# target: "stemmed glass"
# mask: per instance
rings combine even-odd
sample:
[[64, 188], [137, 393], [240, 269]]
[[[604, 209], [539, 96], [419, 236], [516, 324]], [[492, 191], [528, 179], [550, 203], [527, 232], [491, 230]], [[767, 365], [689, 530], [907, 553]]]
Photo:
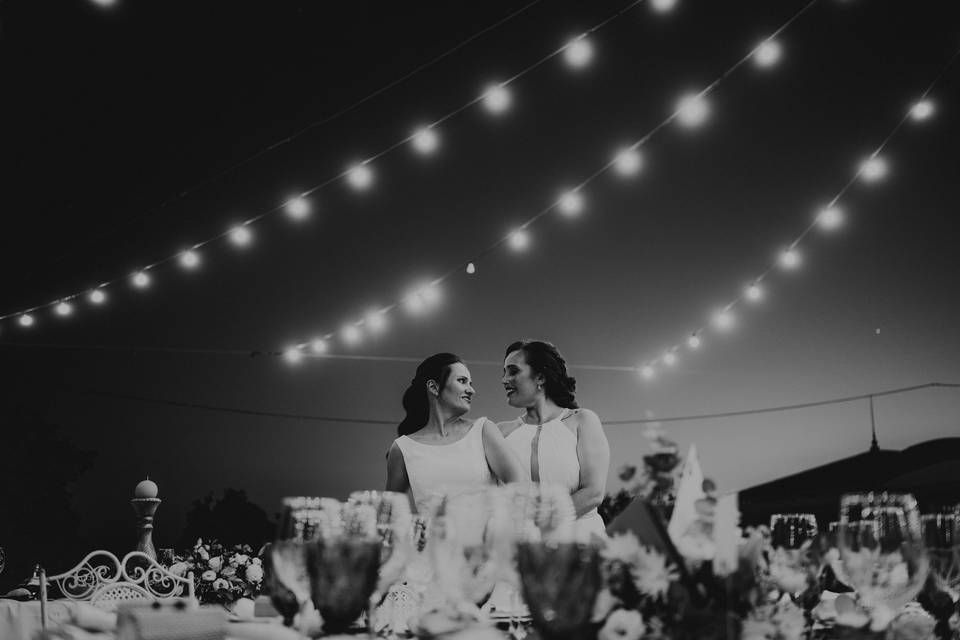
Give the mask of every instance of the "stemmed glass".
[[841, 497], [840, 519], [837, 531], [840, 578], [842, 582], [854, 588], [866, 608], [874, 611], [883, 607], [888, 608], [887, 614], [898, 609], [915, 598], [925, 583], [929, 570], [929, 562], [922, 543], [919, 515], [915, 498], [908, 493], [847, 493]]
[[931, 569], [940, 584], [950, 589], [957, 589], [960, 585], [960, 511], [954, 510], [937, 513], [923, 514], [920, 518], [924, 544], [931, 559]]
[[817, 522], [815, 516], [809, 513], [778, 513], [771, 516], [770, 524], [771, 536], [771, 543], [774, 548], [799, 549], [805, 541], [816, 537], [818, 532]]
[[282, 502], [283, 508], [275, 540], [265, 550], [264, 557], [266, 584], [275, 608], [282, 614], [284, 626], [293, 627], [295, 614], [304, 610], [310, 600], [310, 582], [307, 567], [307, 544], [321, 535], [322, 521], [329, 520], [330, 499], [315, 497], [285, 497]]

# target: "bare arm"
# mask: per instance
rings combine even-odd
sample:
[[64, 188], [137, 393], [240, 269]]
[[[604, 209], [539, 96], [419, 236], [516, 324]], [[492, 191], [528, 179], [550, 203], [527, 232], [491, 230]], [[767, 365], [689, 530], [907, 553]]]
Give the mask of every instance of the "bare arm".
[[483, 425], [482, 439], [486, 459], [489, 467], [498, 480], [503, 483], [514, 482], [525, 480], [522, 466], [513, 450], [509, 448], [499, 428], [491, 420], [486, 420]]
[[387, 473], [386, 490], [395, 492], [406, 493], [410, 487], [402, 452], [395, 441], [389, 451], [387, 458]]
[[582, 408], [579, 412], [579, 421], [577, 451], [580, 464], [580, 486], [571, 496], [578, 517], [598, 507], [604, 497], [606, 481], [610, 462], [610, 452], [608, 442], [599, 419], [593, 411]]

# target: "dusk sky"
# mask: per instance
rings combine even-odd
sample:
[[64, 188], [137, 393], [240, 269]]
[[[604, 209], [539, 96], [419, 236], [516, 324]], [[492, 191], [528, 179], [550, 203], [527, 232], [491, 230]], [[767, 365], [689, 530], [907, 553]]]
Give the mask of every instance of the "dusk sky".
[[[783, 58], [769, 69], [747, 61], [708, 94], [709, 116], [697, 129], [670, 122], [642, 145], [643, 168], [631, 178], [604, 172], [583, 189], [585, 209], [573, 219], [552, 211], [530, 226], [528, 249], [488, 248], [665, 121], [682, 95], [704, 89], [806, 6], [806, 0], [681, 0], [666, 14], [641, 1], [593, 33], [594, 57], [586, 68], [573, 70], [557, 55], [509, 84], [513, 103], [499, 116], [474, 103], [436, 127], [441, 146], [426, 158], [404, 144], [373, 160], [374, 183], [361, 193], [339, 179], [310, 194], [310, 218], [294, 222], [281, 210], [252, 225], [253, 242], [243, 250], [222, 239], [200, 248], [201, 267], [190, 273], [173, 261], [152, 270], [150, 287], [137, 292], [126, 275], [216, 235], [394, 146], [420, 125], [440, 119], [628, 6], [630, 1], [349, 2], [117, 0], [107, 8], [86, 0], [0, 3], [0, 49], [4, 96], [0, 316], [0, 357], [7, 403], [23, 402], [99, 457], [76, 487], [75, 504], [89, 540], [110, 540], [132, 515], [126, 501], [145, 474], [159, 483], [158, 546], [179, 535], [190, 501], [230, 486], [272, 512], [283, 495], [345, 496], [353, 489], [383, 488], [386, 451], [402, 416], [400, 398], [419, 360], [438, 351], [458, 352], [470, 365], [477, 393], [472, 416], [515, 418], [500, 385], [502, 351], [511, 341], [532, 336], [557, 343], [578, 381], [578, 400], [604, 420], [613, 453], [608, 491], [617, 489], [616, 470], [646, 453], [642, 426], [624, 421], [761, 408], [862, 394], [932, 382], [960, 383], [960, 224], [960, 60], [948, 69], [931, 93], [932, 117], [904, 123], [884, 149], [887, 177], [870, 184], [857, 180], [840, 200], [845, 221], [830, 233], [814, 228], [799, 245], [800, 267], [769, 271], [761, 302], [738, 304], [726, 333], [710, 326], [711, 313], [738, 296], [852, 179], [860, 162], [879, 146], [960, 48], [960, 4], [940, 1], [815, 1], [778, 36]], [[868, 404], [863, 401], [802, 410], [664, 424], [683, 448], [696, 441], [705, 470], [725, 490], [736, 490], [860, 452], [871, 442]], [[960, 433], [960, 390], [931, 389], [875, 401], [879, 445], [893, 449]], [[418, 316], [394, 308], [382, 333], [350, 347], [338, 336], [341, 326], [472, 260], [477, 273], [459, 271], [439, 284], [440, 302]], [[16, 313], [118, 278], [99, 309], [81, 298], [69, 319], [40, 308], [29, 330], [18, 325]], [[308, 358], [294, 366], [271, 353], [331, 331], [330, 358]], [[632, 369], [676, 346], [677, 362], [647, 380]], [[355, 104], [515, 12], [515, 16], [363, 103]], [[685, 337], [703, 326], [701, 347], [691, 352]], [[252, 415], [245, 411], [341, 420]]]

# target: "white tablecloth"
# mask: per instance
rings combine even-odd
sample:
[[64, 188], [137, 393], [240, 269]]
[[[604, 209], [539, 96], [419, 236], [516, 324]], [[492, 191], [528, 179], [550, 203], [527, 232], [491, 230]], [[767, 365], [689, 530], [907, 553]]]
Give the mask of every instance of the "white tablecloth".
[[[31, 640], [41, 629], [40, 601], [29, 601], [23, 602], [7, 599], [0, 599], [0, 640]], [[67, 600], [55, 600], [47, 603], [47, 615], [48, 623], [52, 625], [65, 623], [70, 621], [72, 612], [76, 604]]]

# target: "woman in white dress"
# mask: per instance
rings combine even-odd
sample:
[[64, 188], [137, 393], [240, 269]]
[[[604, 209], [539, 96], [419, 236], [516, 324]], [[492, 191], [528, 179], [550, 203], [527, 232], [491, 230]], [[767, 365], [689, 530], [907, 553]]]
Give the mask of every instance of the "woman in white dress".
[[418, 513], [429, 516], [441, 497], [468, 492], [498, 481], [502, 483], [518, 481], [525, 477], [520, 461], [507, 445], [501, 432], [493, 422], [483, 417], [473, 420], [464, 417], [470, 409], [474, 392], [468, 368], [455, 354], [439, 353], [428, 358], [418, 366], [415, 376], [402, 398], [406, 416], [398, 427], [398, 438], [393, 442], [387, 458], [387, 491], [408, 492]]
[[524, 410], [519, 418], [498, 425], [508, 444], [519, 456], [527, 478], [535, 482], [560, 484], [570, 491], [576, 514], [575, 532], [578, 538], [588, 538], [593, 534], [605, 536], [605, 527], [597, 509], [604, 496], [610, 456], [609, 446], [600, 421], [593, 411], [578, 407], [575, 398], [576, 381], [567, 372], [565, 360], [554, 345], [541, 341], [526, 340], [513, 343], [506, 350], [502, 380], [509, 406]]

